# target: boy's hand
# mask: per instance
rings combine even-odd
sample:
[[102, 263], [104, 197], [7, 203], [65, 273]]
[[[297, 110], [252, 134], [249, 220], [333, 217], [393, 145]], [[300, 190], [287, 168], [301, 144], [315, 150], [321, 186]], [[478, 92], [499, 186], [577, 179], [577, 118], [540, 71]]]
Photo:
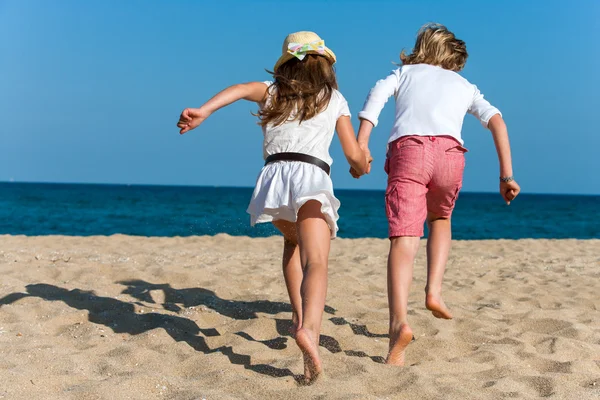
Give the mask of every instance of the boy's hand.
[[520, 187], [515, 180], [508, 182], [500, 182], [500, 193], [508, 206], [511, 201], [516, 198], [520, 191]]
[[368, 147], [365, 147], [361, 146], [361, 149], [364, 151], [366, 159], [367, 159], [367, 167], [366, 174], [369, 174], [371, 170], [371, 164], [373, 160], [371, 153]]
[[183, 134], [199, 126], [210, 114], [204, 111], [200, 108], [196, 109], [192, 108], [186, 108], [181, 114], [179, 121], [176, 126], [180, 128], [180, 134]]

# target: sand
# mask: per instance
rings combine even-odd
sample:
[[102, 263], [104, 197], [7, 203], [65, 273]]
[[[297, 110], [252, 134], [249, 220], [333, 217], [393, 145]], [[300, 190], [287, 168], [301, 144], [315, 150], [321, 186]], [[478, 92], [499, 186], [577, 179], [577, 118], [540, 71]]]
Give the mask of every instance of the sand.
[[416, 338], [408, 347], [406, 368], [393, 367], [382, 364], [387, 351], [386, 239], [336, 239], [331, 246], [329, 289], [320, 347], [325, 370], [324, 378], [309, 388], [298, 384], [303, 370], [301, 354], [288, 332], [291, 314], [280, 269], [281, 238], [252, 239], [244, 237], [141, 238], [118, 235], [109, 237], [44, 237], [0, 236], [0, 399], [287, 399], [306, 398], [341, 399], [491, 399], [514, 398], [596, 399], [600, 397], [600, 240], [454, 241], [444, 284], [444, 298], [456, 318], [450, 321], [436, 319], [424, 308], [425, 252], [421, 246], [410, 298], [410, 320]]

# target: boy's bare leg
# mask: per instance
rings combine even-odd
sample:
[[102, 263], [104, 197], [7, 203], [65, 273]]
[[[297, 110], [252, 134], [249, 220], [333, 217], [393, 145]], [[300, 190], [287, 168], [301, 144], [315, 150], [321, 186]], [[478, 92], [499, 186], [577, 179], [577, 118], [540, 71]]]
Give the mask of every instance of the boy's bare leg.
[[302, 316], [301, 325], [296, 334], [296, 341], [304, 356], [304, 368], [306, 383], [311, 383], [317, 379], [323, 370], [318, 349], [321, 324], [324, 310], [327, 290], [328, 260], [330, 245], [330, 229], [321, 211], [321, 202], [310, 200], [299, 211], [298, 215], [297, 228], [299, 243], [300, 257], [304, 274], [301, 287], [302, 303]]
[[284, 242], [282, 266], [285, 281], [292, 308], [292, 320], [293, 326], [290, 333], [295, 336], [297, 330], [301, 327], [300, 323], [302, 319], [302, 302], [300, 290], [302, 282], [303, 275], [296, 231], [296, 224], [292, 222], [281, 220], [273, 221], [273, 225], [284, 235]]
[[429, 309], [436, 318], [452, 319], [452, 314], [444, 303], [441, 295], [443, 278], [451, 245], [451, 222], [449, 218], [441, 218], [430, 212], [427, 218], [429, 233], [427, 244], [427, 284], [425, 289], [426, 293], [426, 308]]
[[386, 361], [387, 364], [403, 366], [405, 361], [405, 349], [412, 340], [413, 334], [407, 320], [408, 303], [408, 299], [410, 287], [412, 281], [414, 260], [418, 251], [420, 237], [395, 237], [390, 239], [390, 250], [388, 260], [388, 296], [390, 316], [390, 324], [389, 333], [390, 339], [389, 352]]

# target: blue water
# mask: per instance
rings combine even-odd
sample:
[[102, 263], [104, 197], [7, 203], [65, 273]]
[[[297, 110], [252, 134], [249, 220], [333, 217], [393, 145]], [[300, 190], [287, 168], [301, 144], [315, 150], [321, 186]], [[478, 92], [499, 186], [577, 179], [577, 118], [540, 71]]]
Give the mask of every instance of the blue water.
[[[147, 186], [0, 183], [0, 234], [49, 235], [109, 235], [117, 233], [146, 236], [182, 236], [227, 233], [231, 235], [266, 236], [277, 234], [271, 224], [261, 224], [253, 228], [249, 224], [249, 217], [245, 212], [252, 192], [251, 188], [230, 188]], [[544, 238], [600, 238], [600, 196], [534, 195], [523, 194], [509, 206], [505, 206], [499, 194], [461, 193], [453, 217], [453, 235], [455, 239]], [[339, 236], [347, 238], [368, 237], [386, 238], [387, 232], [383, 191], [336, 190], [336, 194], [342, 204], [340, 211]]]

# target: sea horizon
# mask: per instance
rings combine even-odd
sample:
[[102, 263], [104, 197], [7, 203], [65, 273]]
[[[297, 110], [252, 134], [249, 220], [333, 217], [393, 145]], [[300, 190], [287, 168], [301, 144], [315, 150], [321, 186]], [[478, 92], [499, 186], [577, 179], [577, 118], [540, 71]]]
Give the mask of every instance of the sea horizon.
[[[250, 227], [250, 216], [245, 212], [254, 188], [248, 187], [174, 185], [25, 182], [0, 182], [0, 234], [37, 236], [45, 235], [87, 236], [120, 234], [140, 236], [161, 237], [214, 235], [224, 233], [235, 236], [265, 237], [280, 234], [271, 224], [260, 224]], [[507, 207], [498, 193], [488, 192], [460, 192], [452, 219], [454, 239], [511, 239], [538, 238], [561, 239], [565, 238], [586, 239], [600, 238], [600, 196], [569, 194], [522, 194]], [[338, 236], [342, 238], [387, 238], [387, 221], [385, 213], [384, 190], [372, 189], [336, 189], [336, 195], [341, 202]]]
[[[0, 185], [9, 184], [38, 185], [71, 185], [75, 186], [80, 185], [100, 186], [131, 187], [152, 187], [195, 188], [215, 188], [238, 189], [249, 189], [253, 190], [254, 186], [217, 185], [176, 184], [162, 183], [119, 183], [97, 182], [66, 182], [44, 181], [4, 181], [0, 180]], [[565, 193], [543, 192], [521, 192], [521, 195], [532, 196], [565, 196], [588, 197], [600, 197], [600, 193]], [[385, 192], [385, 188], [378, 189], [374, 189], [334, 187], [334, 191], [344, 191], [371, 192]], [[497, 194], [499, 195], [497, 191], [479, 191], [461, 190], [459, 194]]]

